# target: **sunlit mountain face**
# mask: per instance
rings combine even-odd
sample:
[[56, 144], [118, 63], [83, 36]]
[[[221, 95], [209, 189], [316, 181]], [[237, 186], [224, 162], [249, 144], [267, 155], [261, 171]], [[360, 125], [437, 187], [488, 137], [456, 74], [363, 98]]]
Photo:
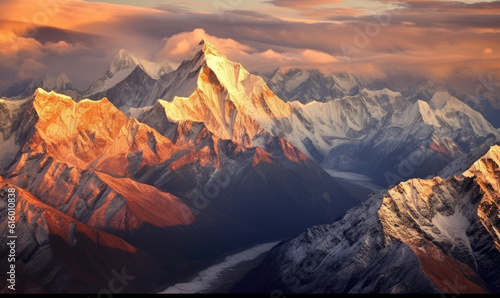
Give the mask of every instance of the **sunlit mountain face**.
[[500, 38], [498, 28], [500, 1], [252, 1], [196, 1], [173, 3], [169, 1], [22, 1], [0, 1], [0, 151], [1, 293], [257, 293], [285, 295], [295, 293], [500, 293], [500, 169]]

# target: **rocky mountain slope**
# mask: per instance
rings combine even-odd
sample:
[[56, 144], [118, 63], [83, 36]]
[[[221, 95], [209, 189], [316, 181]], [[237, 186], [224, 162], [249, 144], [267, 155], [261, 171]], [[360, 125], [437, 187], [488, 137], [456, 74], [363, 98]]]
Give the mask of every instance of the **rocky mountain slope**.
[[498, 206], [500, 190], [500, 146], [493, 146], [488, 152], [472, 164], [460, 175], [447, 178], [435, 177], [431, 179], [411, 179], [388, 190], [375, 195], [360, 205], [350, 210], [340, 219], [332, 224], [312, 227], [300, 236], [277, 245], [262, 264], [248, 275], [233, 288], [234, 292], [330, 293], [500, 293], [500, 252], [499, 231], [500, 217]]

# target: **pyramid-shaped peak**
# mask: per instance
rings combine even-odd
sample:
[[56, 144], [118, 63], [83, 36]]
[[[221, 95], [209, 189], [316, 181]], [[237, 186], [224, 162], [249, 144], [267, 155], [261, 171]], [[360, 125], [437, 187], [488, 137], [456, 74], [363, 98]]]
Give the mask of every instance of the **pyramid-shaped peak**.
[[213, 46], [208, 40], [209, 39], [203, 38], [199, 43], [199, 45], [205, 45], [214, 47]]
[[209, 57], [220, 57], [227, 58], [226, 56], [222, 54], [206, 39], [202, 39], [195, 48], [194, 47], [190, 54], [190, 55], [184, 60], [190, 64], [197, 64], [202, 62], [200, 61], [205, 61]]
[[118, 53], [113, 59], [109, 69], [108, 71], [108, 75], [110, 75], [114, 74], [119, 71], [130, 68], [134, 67], [140, 64], [139, 60], [134, 56], [124, 49], [121, 49]]
[[132, 54], [126, 50], [124, 49], [120, 49], [120, 50], [113, 60], [132, 61], [137, 64], [139, 63], [139, 59], [137, 58]]
[[211, 55], [220, 56], [224, 56], [205, 38], [201, 40], [199, 44], [198, 49], [204, 52], [205, 55]]
[[68, 76], [65, 72], [62, 72], [56, 79], [56, 85], [62, 85], [66, 84], [71, 83], [71, 81]]

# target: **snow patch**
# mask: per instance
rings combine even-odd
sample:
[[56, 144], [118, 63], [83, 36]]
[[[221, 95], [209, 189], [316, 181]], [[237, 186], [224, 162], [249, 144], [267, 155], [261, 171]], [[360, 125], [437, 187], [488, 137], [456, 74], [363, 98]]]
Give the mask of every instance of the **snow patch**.
[[[435, 228], [431, 230], [430, 231], [436, 239], [448, 238], [447, 240], [452, 242], [453, 246], [452, 249], [455, 247], [464, 252], [465, 254], [473, 256], [474, 254], [471, 246], [469, 237], [465, 234], [467, 230], [470, 225], [470, 223], [466, 216], [460, 211], [456, 211], [453, 215], [449, 216], [445, 216], [438, 212], [432, 219], [431, 221]], [[438, 227], [439, 231], [437, 231], [434, 229]], [[477, 263], [476, 266], [477, 269]]]
[[152, 78], [156, 80], [157, 80], [163, 75], [172, 71], [173, 71], [173, 69], [167, 61], [164, 61], [160, 63], [157, 63], [145, 60], [139, 60], [140, 65], [141, 65], [143, 70]]
[[137, 108], [133, 108], [133, 107], [129, 109], [127, 116], [130, 117], [136, 118], [136, 119], [140, 117], [143, 113], [150, 110], [153, 106], [145, 106], [147, 107]]
[[466, 231], [470, 224], [466, 216], [462, 212], [457, 211], [453, 215], [449, 216], [445, 216], [438, 212], [432, 219], [432, 224], [438, 228], [442, 232], [443, 232], [449, 236], [454, 239], [468, 239], [467, 234], [466, 236]]
[[110, 89], [122, 81], [126, 78], [132, 73], [135, 68], [134, 66], [133, 68], [129, 68], [121, 70], [117, 72], [110, 78], [103, 80], [97, 81], [93, 87], [92, 90], [87, 96], [106, 91], [106, 90]]

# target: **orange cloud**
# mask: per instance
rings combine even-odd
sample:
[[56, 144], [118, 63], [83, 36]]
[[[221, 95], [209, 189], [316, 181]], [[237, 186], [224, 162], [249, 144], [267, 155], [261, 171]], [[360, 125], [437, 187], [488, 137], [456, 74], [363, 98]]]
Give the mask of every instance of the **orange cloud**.
[[302, 57], [303, 57], [305, 61], [313, 63], [320, 63], [318, 64], [325, 63], [335, 63], [339, 60], [330, 55], [323, 52], [307, 49], [302, 52]]
[[209, 35], [204, 29], [198, 28], [192, 31], [180, 33], [164, 39], [164, 46], [158, 55], [158, 59], [165, 59], [176, 62], [182, 61], [198, 44], [203, 39], [208, 39], [222, 54], [226, 55], [237, 52], [247, 51], [251, 48], [232, 39], [224, 39]]
[[42, 0], [38, 1], [24, 0], [5, 0], [0, 3], [0, 19], [14, 21], [19, 21], [25, 24], [23, 31], [33, 31], [35, 27], [50, 26], [65, 29], [72, 29], [83, 28], [87, 25], [99, 22], [109, 22], [118, 17], [124, 17], [140, 13], [154, 14], [159, 12], [153, 9], [132, 6], [103, 3], [94, 3], [78, 0]]
[[[53, 72], [64, 71], [88, 81], [103, 73], [113, 55], [121, 48], [126, 48], [141, 58], [167, 59], [176, 62], [182, 61], [203, 37], [208, 39], [229, 59], [241, 63], [250, 71], [266, 71], [276, 68], [316, 68], [326, 72], [345, 71], [358, 75], [378, 77], [397, 76], [402, 73], [442, 79], [462, 72], [473, 77], [499, 66], [500, 28], [498, 21], [500, 2], [465, 3], [457, 1], [397, 1], [384, 1], [394, 3], [386, 12], [391, 18], [386, 24], [374, 29], [377, 23], [376, 12], [366, 10], [360, 7], [334, 6], [342, 1], [313, 0], [271, 1], [276, 7], [265, 6], [266, 11], [252, 10], [225, 11], [223, 20], [218, 13], [198, 13], [187, 8], [175, 13], [163, 8], [164, 10], [77, 0], [0, 0], [0, 65], [2, 72], [0, 80], [18, 75], [22, 66], [22, 75], [45, 70], [44, 65]], [[26, 34], [34, 24], [37, 29], [48, 25], [55, 34], [44, 32], [38, 36]], [[351, 44], [355, 51], [349, 54], [351, 63], [347, 63], [340, 43]], [[363, 45], [359, 47], [359, 32], [369, 36]], [[371, 24], [371, 32], [365, 29]], [[58, 33], [54, 28], [65, 30]]]
[[276, 6], [298, 9], [310, 8], [320, 6], [334, 4], [338, 4], [342, 2], [342, 0], [274, 0], [268, 1]]
[[415, 26], [416, 24], [414, 22], [408, 21], [401, 21], [400, 23], [405, 26]]
[[291, 22], [295, 22], [314, 23], [328, 20], [329, 18], [341, 16], [358, 16], [363, 14], [362, 9], [351, 7], [332, 7], [332, 5], [340, 4], [342, 0], [317, 0], [311, 1], [295, 0], [293, 1], [285, 0], [268, 1], [278, 7], [283, 7], [286, 9], [293, 9], [299, 18], [282, 16], [281, 19]]
[[483, 50], [483, 54], [484, 54], [488, 55], [493, 53], [493, 50], [490, 48], [484, 48]]
[[44, 48], [60, 55], [66, 54], [77, 50], [86, 49], [84, 48], [86, 47], [79, 43], [75, 44], [70, 44], [65, 41], [60, 41], [56, 43], [52, 42], [47, 42], [44, 44]]
[[47, 71], [47, 66], [40, 61], [48, 55], [52, 54], [59, 55], [65, 55], [75, 51], [81, 50], [85, 48], [82, 44], [76, 43], [69, 43], [65, 41], [53, 42], [46, 42], [43, 44], [32, 37], [19, 36], [16, 32], [16, 28], [19, 28], [19, 24], [10, 23], [8, 26], [0, 26], [0, 65], [3, 71], [10, 70], [16, 70], [16, 75], [10, 79], [26, 79], [36, 77]]
[[232, 39], [223, 39], [211, 35], [200, 28], [198, 28], [192, 31], [180, 33], [164, 40], [165, 45], [160, 52], [158, 59], [166, 59], [172, 61], [179, 62], [185, 59], [202, 39], [207, 39], [223, 54], [233, 61], [238, 62], [248, 69], [254, 71], [263, 71], [273, 69], [280, 67], [298, 67], [323, 69], [327, 68], [332, 69], [338, 59], [324, 52], [310, 49], [289, 51], [290, 52], [279, 52], [269, 49], [261, 52], [247, 45], [238, 42]]
[[0, 33], [0, 50], [3, 54], [12, 53], [23, 52], [27, 53], [31, 56], [39, 56], [39, 51], [42, 46], [39, 42], [32, 38], [28, 38], [17, 36], [14, 32], [2, 30]]

